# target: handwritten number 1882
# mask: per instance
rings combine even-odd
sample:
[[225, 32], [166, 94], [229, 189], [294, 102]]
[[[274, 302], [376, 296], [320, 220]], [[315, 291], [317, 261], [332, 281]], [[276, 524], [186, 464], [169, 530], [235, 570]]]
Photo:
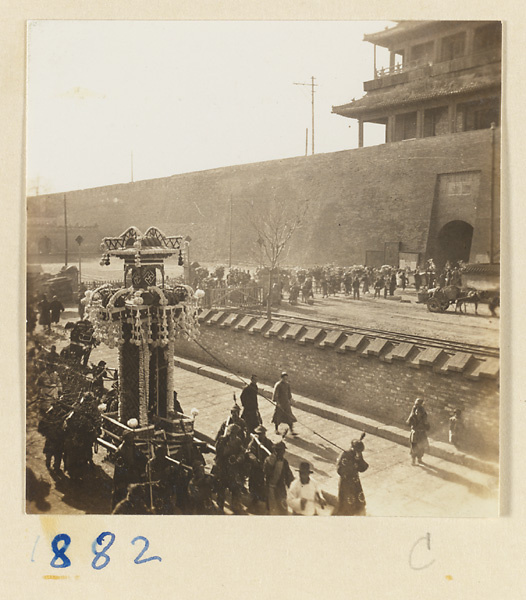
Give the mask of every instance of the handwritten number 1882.
[[[91, 564], [92, 568], [96, 570], [100, 570], [106, 567], [109, 563], [111, 559], [107, 552], [115, 541], [116, 537], [114, 533], [106, 531], [99, 534], [92, 544], [92, 551], [95, 556]], [[50, 544], [54, 555], [50, 563], [53, 568], [65, 568], [71, 566], [71, 561], [66, 552], [71, 543], [71, 539], [68, 534], [62, 533], [55, 536]], [[143, 536], [136, 536], [131, 542], [134, 546], [136, 542], [143, 542], [144, 546], [134, 560], [134, 564], [141, 564], [156, 560], [161, 562], [162, 558], [158, 556], [152, 556], [143, 558], [149, 547], [149, 540]], [[102, 546], [101, 550], [97, 550], [97, 546]], [[109, 537], [108, 541], [105, 540]]]

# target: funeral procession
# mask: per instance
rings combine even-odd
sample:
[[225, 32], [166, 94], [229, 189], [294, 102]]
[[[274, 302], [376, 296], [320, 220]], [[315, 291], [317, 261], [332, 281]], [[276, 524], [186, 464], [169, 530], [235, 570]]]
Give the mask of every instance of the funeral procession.
[[[40, 62], [29, 63], [26, 305], [25, 498], [26, 514], [497, 517], [499, 488], [501, 23], [494, 21], [398, 21], [355, 25], [336, 36], [314, 67], [317, 76], [302, 75], [300, 62], [291, 74], [272, 52], [267, 61], [287, 74], [272, 83], [277, 100], [263, 93], [251, 104], [267, 58], [228, 55], [225, 90], [219, 86], [217, 105], [202, 101], [200, 89], [180, 71], [180, 90], [166, 92], [145, 61], [137, 65], [137, 82], [127, 77], [128, 58], [107, 41], [115, 68], [113, 88], [95, 66], [91, 75], [77, 66], [71, 79], [40, 75]], [[78, 119], [78, 128], [51, 146], [37, 137], [44, 121], [57, 112], [56, 128]], [[352, 42], [365, 59], [350, 71], [343, 68], [340, 56]], [[117, 153], [112, 134], [125, 147], [124, 173], [112, 165]], [[159, 29], [159, 44], [169, 56], [173, 40]], [[89, 159], [73, 157], [93, 142]], [[47, 37], [34, 41], [44, 56]], [[138, 98], [126, 92], [151, 87]], [[125, 27], [112, 32], [129, 40]]]

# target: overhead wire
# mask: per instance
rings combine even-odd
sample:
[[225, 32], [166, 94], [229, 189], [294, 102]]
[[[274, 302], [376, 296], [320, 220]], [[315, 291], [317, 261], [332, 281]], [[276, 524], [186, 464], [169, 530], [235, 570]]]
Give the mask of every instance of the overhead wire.
[[[193, 341], [205, 352], [211, 357], [226, 370], [236, 377], [240, 381], [245, 385], [247, 385], [246, 381], [226, 365], [216, 356], [195, 339]], [[324, 440], [326, 442], [337, 448], [341, 451], [344, 451], [344, 449], [312, 428], [305, 424], [298, 421], [298, 423], [307, 429], [312, 433]], [[276, 403], [264, 395], [258, 390], [258, 395], [260, 396], [275, 407], [276, 407]]]

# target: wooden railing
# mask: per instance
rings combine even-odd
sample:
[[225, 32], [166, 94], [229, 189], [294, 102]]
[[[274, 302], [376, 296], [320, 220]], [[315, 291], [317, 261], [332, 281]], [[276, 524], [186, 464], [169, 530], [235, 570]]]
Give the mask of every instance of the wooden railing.
[[263, 299], [263, 288], [253, 284], [252, 286], [220, 288], [209, 288], [205, 289], [205, 296], [203, 300], [203, 306], [207, 308], [228, 308], [261, 306]]

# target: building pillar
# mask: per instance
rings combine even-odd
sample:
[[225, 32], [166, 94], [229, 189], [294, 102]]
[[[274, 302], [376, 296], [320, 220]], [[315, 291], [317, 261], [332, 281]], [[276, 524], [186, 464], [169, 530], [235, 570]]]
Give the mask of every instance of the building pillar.
[[364, 144], [364, 123], [362, 119], [358, 119], [358, 148], [362, 148]]
[[473, 54], [474, 48], [474, 36], [475, 30], [472, 28], [468, 28], [466, 34], [465, 49], [464, 56], [469, 56]]
[[394, 115], [389, 115], [388, 117], [386, 129], [386, 143], [389, 143], [393, 141], [394, 137], [393, 135], [394, 131], [394, 121], [395, 119]]
[[453, 103], [448, 106], [449, 130], [448, 128], [449, 133], [455, 133], [456, 131], [456, 105], [457, 104]]
[[417, 110], [416, 121], [416, 138], [420, 138], [424, 137], [424, 109], [419, 109], [421, 110]]
[[434, 48], [434, 61], [432, 62], [436, 63], [440, 62], [441, 57], [442, 39], [438, 39], [435, 41]]

